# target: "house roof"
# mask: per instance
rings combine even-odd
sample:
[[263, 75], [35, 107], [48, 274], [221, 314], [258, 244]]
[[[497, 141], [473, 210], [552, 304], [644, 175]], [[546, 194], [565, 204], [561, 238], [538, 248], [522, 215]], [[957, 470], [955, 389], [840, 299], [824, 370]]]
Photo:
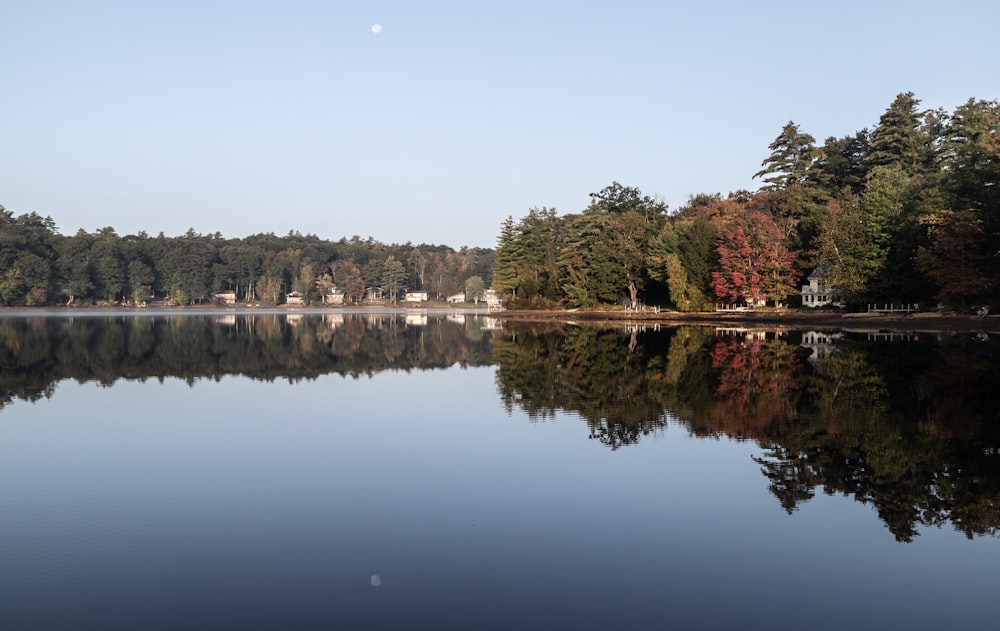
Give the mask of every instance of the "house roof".
[[817, 280], [821, 278], [825, 275], [829, 268], [829, 263], [821, 263], [807, 278], [807, 280]]

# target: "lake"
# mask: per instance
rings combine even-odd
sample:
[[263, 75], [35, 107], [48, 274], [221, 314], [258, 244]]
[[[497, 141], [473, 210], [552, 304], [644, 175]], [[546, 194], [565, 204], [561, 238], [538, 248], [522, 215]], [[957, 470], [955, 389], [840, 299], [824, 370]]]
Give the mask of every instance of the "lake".
[[996, 628], [1000, 511], [999, 341], [996, 336], [689, 327], [598, 327], [500, 322], [475, 313], [363, 312], [312, 314], [139, 315], [0, 318], [0, 629], [766, 628]]

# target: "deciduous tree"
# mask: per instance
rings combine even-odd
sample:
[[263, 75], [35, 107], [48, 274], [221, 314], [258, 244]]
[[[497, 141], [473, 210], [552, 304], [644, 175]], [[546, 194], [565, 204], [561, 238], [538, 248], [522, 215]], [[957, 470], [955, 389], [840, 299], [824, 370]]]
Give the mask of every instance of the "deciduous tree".
[[724, 230], [717, 239], [716, 250], [719, 255], [719, 262], [712, 276], [712, 286], [717, 297], [723, 300], [731, 300], [751, 305], [761, 304], [767, 300], [782, 301], [794, 292], [797, 275], [793, 267], [794, 255], [784, 246], [780, 229], [768, 215], [760, 212], [750, 212], [743, 220], [735, 222]]
[[967, 306], [970, 300], [986, 296], [993, 286], [990, 278], [983, 272], [982, 265], [985, 258], [982, 251], [983, 237], [982, 223], [973, 212], [944, 210], [938, 216], [925, 219], [931, 243], [930, 247], [921, 249], [918, 255], [918, 263], [929, 279], [939, 287], [936, 297], [944, 303]]

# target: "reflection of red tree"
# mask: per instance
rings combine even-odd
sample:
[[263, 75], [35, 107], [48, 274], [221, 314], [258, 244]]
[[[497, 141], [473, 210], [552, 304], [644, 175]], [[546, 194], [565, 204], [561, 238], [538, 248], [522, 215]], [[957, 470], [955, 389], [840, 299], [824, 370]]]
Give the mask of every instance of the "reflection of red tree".
[[719, 428], [731, 435], [746, 434], [758, 434], [759, 430], [793, 415], [794, 406], [789, 397], [794, 387], [794, 356], [790, 345], [778, 340], [752, 339], [724, 339], [717, 343], [711, 353], [712, 368], [718, 371], [718, 384], [714, 394], [732, 414], [722, 422], [724, 427]]
[[360, 350], [362, 342], [366, 329], [366, 325], [364, 320], [360, 318], [350, 318], [344, 328], [343, 341], [338, 351], [345, 354], [351, 354], [356, 353]]

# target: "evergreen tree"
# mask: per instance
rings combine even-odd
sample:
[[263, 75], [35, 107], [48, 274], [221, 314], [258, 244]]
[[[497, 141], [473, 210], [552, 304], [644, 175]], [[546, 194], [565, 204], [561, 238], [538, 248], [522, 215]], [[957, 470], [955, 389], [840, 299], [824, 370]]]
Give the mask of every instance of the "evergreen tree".
[[947, 177], [945, 185], [951, 198], [949, 205], [953, 208], [969, 209], [978, 214], [989, 243], [995, 244], [994, 251], [1000, 251], [1000, 243], [996, 242], [1000, 235], [1000, 102], [971, 99], [955, 110], [946, 129], [946, 137], [943, 159]]
[[922, 127], [922, 114], [918, 109], [920, 102], [911, 91], [898, 95], [880, 119], [871, 136], [868, 160], [869, 167], [886, 166], [899, 166], [907, 175], [913, 175], [924, 171], [929, 158], [930, 143]]
[[753, 175], [754, 179], [763, 177], [763, 190], [776, 191], [807, 182], [807, 177], [812, 166], [819, 154], [815, 146], [814, 137], [799, 130], [799, 126], [790, 120], [778, 136], [768, 147], [772, 152], [761, 164], [763, 168]]
[[846, 188], [853, 194], [860, 194], [863, 190], [869, 169], [866, 158], [868, 152], [869, 134], [867, 130], [863, 130], [853, 135], [840, 138], [830, 137], [820, 149], [817, 159], [813, 166], [813, 172], [823, 175], [815, 177], [811, 174], [809, 178], [817, 184], [824, 186], [830, 199]]
[[764, 178], [763, 192], [753, 197], [751, 208], [771, 214], [795, 251], [805, 252], [810, 249], [812, 240], [822, 220], [823, 204], [830, 196], [829, 185], [832, 177], [817, 164], [822, 153], [815, 146], [815, 140], [811, 135], [801, 132], [798, 125], [790, 120], [775, 140], [768, 146], [772, 153], [762, 163], [763, 169], [754, 174], [754, 178]]
[[394, 256], [390, 255], [383, 264], [383, 268], [381, 276], [381, 287], [384, 295], [388, 296], [392, 304], [396, 304], [400, 293], [405, 289], [406, 271], [402, 263], [396, 260]]

